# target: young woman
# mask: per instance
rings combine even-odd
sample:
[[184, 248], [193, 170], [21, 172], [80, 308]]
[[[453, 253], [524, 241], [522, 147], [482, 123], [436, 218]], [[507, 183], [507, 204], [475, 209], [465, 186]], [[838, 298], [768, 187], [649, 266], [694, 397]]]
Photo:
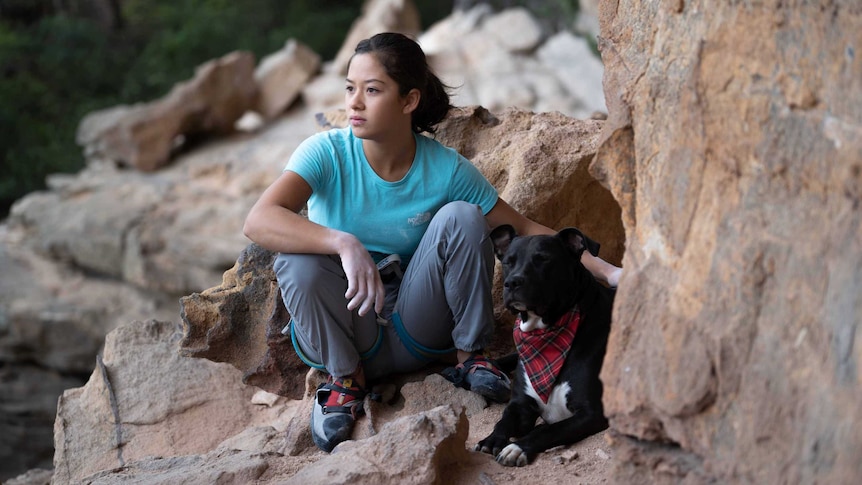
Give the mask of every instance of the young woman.
[[[444, 86], [428, 67], [424, 53], [416, 42], [401, 34], [383, 33], [359, 42], [347, 70], [345, 98], [349, 127], [316, 134], [303, 142], [292, 155], [280, 177], [264, 192], [247, 216], [243, 233], [261, 246], [279, 253], [274, 268], [285, 305], [292, 317], [289, 327], [297, 352], [308, 364], [326, 370], [331, 378], [316, 391], [311, 420], [313, 441], [326, 452], [350, 436], [369, 381], [394, 372], [410, 372], [447, 355], [456, 356], [463, 386], [494, 400], [505, 401], [510, 396], [509, 379], [481, 354], [493, 333], [492, 297], [493, 254], [487, 236], [491, 228], [508, 222], [521, 234], [554, 234], [553, 230], [525, 218], [497, 196], [496, 190], [467, 159], [421, 132], [431, 133], [452, 107]], [[615, 286], [621, 269], [585, 253], [583, 263], [599, 278]], [[307, 203], [308, 219], [298, 214]]]

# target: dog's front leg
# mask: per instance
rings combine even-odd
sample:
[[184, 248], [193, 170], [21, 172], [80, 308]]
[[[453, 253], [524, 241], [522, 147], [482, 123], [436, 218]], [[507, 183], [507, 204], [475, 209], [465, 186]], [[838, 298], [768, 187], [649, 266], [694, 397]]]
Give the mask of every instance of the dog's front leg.
[[528, 433], [533, 429], [540, 414], [538, 406], [534, 400], [528, 397], [514, 398], [505, 408], [501, 418], [495, 426], [491, 434], [482, 440], [476, 445], [475, 450], [497, 456], [503, 448], [510, 444], [510, 439], [519, 437]]
[[558, 422], [535, 427], [532, 431], [505, 447], [497, 458], [500, 463], [509, 466], [523, 466], [531, 462], [538, 454], [556, 446], [573, 444], [601, 431], [608, 427], [608, 422], [601, 410], [591, 406], [577, 406], [573, 416]]

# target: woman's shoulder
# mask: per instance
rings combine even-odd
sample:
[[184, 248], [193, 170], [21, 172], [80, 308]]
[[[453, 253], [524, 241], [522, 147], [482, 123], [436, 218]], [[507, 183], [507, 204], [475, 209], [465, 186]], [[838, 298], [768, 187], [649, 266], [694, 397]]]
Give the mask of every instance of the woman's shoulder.
[[301, 143], [296, 152], [304, 156], [316, 156], [329, 158], [333, 156], [340, 157], [352, 150], [353, 138], [349, 128], [337, 128], [318, 132], [309, 136]]
[[352, 142], [353, 138], [352, 133], [349, 127], [344, 128], [334, 128], [318, 132], [308, 137], [306, 141], [313, 143], [329, 144], [334, 145], [338, 145]]
[[441, 142], [440, 141], [425, 135], [416, 135], [417, 143], [422, 146], [423, 151], [432, 159], [436, 159], [443, 158], [447, 160], [454, 161], [458, 159], [460, 155], [456, 149], [446, 145]]

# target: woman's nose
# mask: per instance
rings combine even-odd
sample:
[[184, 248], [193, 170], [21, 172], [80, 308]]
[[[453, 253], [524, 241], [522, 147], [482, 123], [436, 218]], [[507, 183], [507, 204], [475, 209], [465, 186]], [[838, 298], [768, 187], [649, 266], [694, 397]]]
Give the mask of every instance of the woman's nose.
[[347, 103], [348, 107], [356, 109], [361, 108], [363, 104], [361, 93], [357, 90], [351, 93], [349, 91], [347, 94]]

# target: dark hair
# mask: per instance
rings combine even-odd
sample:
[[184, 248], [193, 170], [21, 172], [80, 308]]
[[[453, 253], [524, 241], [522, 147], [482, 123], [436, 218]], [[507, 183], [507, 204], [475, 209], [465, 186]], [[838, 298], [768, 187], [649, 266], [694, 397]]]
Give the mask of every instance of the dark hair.
[[369, 53], [374, 53], [388, 75], [398, 84], [400, 96], [405, 96], [413, 89], [418, 89], [420, 93], [420, 100], [417, 108], [413, 111], [411, 121], [413, 132], [420, 133], [424, 131], [433, 134], [436, 130], [435, 125], [444, 119], [452, 107], [447, 88], [428, 66], [425, 54], [417, 42], [401, 33], [380, 33], [358, 43], [353, 55]]

